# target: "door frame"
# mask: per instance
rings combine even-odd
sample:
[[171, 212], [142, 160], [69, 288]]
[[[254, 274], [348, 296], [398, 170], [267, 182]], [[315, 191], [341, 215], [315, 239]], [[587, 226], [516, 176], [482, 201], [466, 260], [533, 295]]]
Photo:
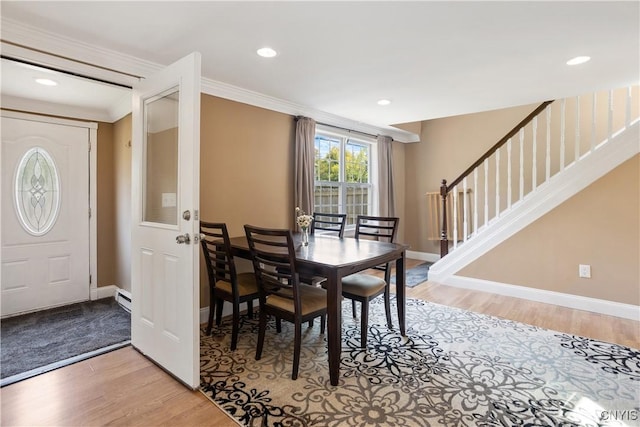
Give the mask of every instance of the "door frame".
[[[88, 129], [90, 146], [89, 157], [89, 207], [91, 214], [89, 221], [89, 266], [90, 278], [89, 289], [90, 300], [95, 300], [104, 297], [110, 296], [100, 292], [97, 286], [98, 279], [97, 272], [97, 160], [98, 142], [97, 135], [98, 123], [94, 122], [66, 119], [40, 115], [36, 113], [26, 113], [2, 110], [0, 116], [10, 118], [69, 126], [84, 128]], [[0, 248], [0, 259], [2, 259], [1, 246]], [[0, 173], [0, 184], [1, 184], [2, 175]], [[1, 270], [0, 272], [0, 282], [1, 280]]]

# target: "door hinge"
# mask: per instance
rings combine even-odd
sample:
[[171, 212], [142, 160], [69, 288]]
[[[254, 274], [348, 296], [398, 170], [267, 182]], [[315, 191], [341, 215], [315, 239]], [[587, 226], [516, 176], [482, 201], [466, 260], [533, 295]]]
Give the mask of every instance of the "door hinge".
[[91, 152], [91, 147], [92, 149], [91, 142], [92, 141], [89, 141], [88, 144], [88, 151]]
[[92, 275], [90, 275], [89, 278], [89, 284], [92, 284]]
[[88, 215], [90, 219], [92, 216], [92, 211], [90, 207], [88, 210]]

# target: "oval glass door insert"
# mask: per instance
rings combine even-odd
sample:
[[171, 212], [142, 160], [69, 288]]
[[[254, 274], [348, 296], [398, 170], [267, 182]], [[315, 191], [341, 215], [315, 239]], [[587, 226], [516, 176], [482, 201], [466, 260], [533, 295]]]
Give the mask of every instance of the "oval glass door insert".
[[41, 236], [47, 233], [54, 225], [58, 215], [60, 204], [60, 192], [58, 171], [52, 158], [44, 148], [38, 147], [33, 147], [26, 152], [20, 161], [15, 176], [15, 208], [22, 227], [29, 233], [35, 236]]

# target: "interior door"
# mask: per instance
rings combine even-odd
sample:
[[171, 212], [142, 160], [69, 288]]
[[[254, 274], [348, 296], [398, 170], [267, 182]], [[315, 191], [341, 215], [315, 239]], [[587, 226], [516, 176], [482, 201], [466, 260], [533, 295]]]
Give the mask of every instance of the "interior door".
[[2, 248], [1, 313], [4, 316], [88, 300], [90, 295], [89, 190], [89, 156], [90, 124], [7, 112], [3, 112], [1, 125], [2, 135], [2, 208], [1, 235]]
[[137, 84], [133, 91], [132, 184], [132, 345], [191, 388], [199, 387], [199, 247], [198, 243], [200, 103], [200, 53], [193, 53]]

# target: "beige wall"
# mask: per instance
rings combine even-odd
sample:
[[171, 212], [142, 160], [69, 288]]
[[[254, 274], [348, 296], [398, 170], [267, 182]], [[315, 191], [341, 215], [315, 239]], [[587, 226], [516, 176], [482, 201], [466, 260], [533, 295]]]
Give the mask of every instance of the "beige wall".
[[[601, 299], [630, 304], [640, 305], [640, 154], [632, 158], [556, 208], [457, 273], [458, 275]], [[578, 277], [578, 264], [591, 264], [592, 279], [586, 279]]]
[[438, 191], [442, 178], [452, 181], [526, 116], [538, 106], [536, 104], [506, 109], [439, 119], [424, 121], [421, 127], [420, 142], [405, 145], [405, 211], [406, 241], [414, 251], [439, 254], [439, 241], [428, 241], [428, 210], [426, 193]]
[[115, 195], [113, 177], [114, 166], [113, 145], [113, 124], [107, 123], [98, 123], [97, 138], [97, 189], [97, 210], [96, 214], [97, 234], [97, 287], [112, 285], [116, 283], [115, 269], [116, 261], [114, 257], [115, 251], [115, 239], [113, 231], [115, 226], [115, 218], [114, 199]]
[[132, 129], [131, 114], [114, 123], [113, 140], [112, 148], [114, 157], [112, 177], [115, 192], [114, 199], [114, 228], [110, 233], [115, 241], [115, 250], [113, 254], [115, 261], [115, 266], [114, 270], [115, 280], [114, 284], [123, 289], [131, 291], [131, 283], [130, 279], [131, 269], [131, 250], [130, 246], [131, 234], [131, 141]]
[[[293, 201], [293, 144], [295, 124], [292, 116], [206, 95], [201, 97], [201, 172], [200, 195], [201, 219], [205, 221], [218, 221], [227, 223], [230, 235], [235, 236], [244, 234], [243, 224], [288, 228], [293, 225], [294, 210]], [[207, 274], [201, 257], [201, 307], [208, 306]], [[249, 267], [247, 262], [240, 269]]]

